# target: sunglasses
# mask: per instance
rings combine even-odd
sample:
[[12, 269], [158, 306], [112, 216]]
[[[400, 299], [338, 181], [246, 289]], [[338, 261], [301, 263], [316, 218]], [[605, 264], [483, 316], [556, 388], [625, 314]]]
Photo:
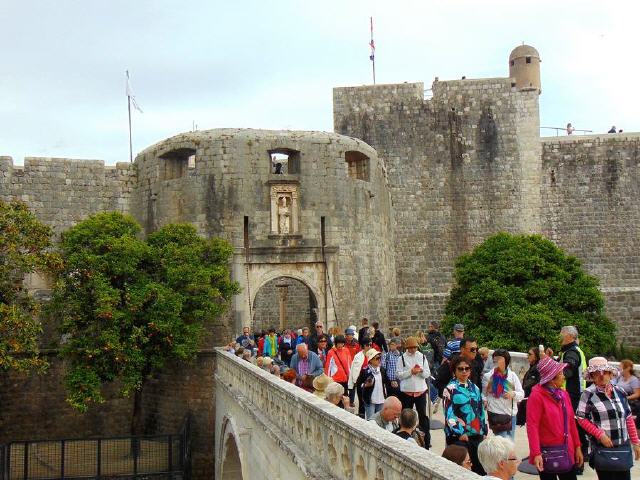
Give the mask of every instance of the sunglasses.
[[466, 367], [457, 367], [456, 370], [460, 372], [464, 372], [472, 370], [470, 369], [472, 368], [468, 366]]

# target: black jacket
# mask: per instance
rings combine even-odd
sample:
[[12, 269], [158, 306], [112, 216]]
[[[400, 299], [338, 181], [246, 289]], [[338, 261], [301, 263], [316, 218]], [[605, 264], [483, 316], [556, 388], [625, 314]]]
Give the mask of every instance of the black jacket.
[[442, 333], [437, 331], [433, 331], [428, 333], [427, 338], [428, 343], [432, 348], [434, 352], [434, 362], [438, 364], [442, 363], [444, 351], [447, 343], [445, 336]]
[[388, 347], [384, 335], [380, 330], [376, 330], [376, 331], [372, 339], [372, 342], [376, 343], [384, 352], [388, 352]]
[[[362, 369], [355, 384], [357, 388], [362, 388], [363, 395], [363, 399], [365, 403], [370, 403], [372, 393], [375, 386], [375, 379], [370, 372], [370, 367]], [[382, 381], [383, 395], [385, 399], [387, 396], [386, 386], [388, 383], [388, 379], [386, 373], [386, 368], [380, 367]], [[368, 387], [364, 385], [364, 384], [369, 377], [373, 377], [373, 384]]]
[[568, 365], [563, 372], [566, 379], [566, 390], [570, 397], [574, 410], [576, 410], [580, 401], [581, 391], [580, 378], [581, 358], [576, 342], [572, 342], [561, 347], [561, 352], [563, 352], [561, 362], [567, 363]]
[[[451, 365], [450, 361], [445, 360], [436, 372], [435, 385], [438, 390], [438, 395], [442, 397], [443, 392], [446, 387], [453, 377], [453, 373], [451, 371]], [[484, 366], [484, 362], [478, 354], [475, 359], [471, 363], [471, 367], [472, 369], [470, 379], [478, 388], [482, 389], [482, 373]], [[452, 359], [457, 355], [456, 353]]]

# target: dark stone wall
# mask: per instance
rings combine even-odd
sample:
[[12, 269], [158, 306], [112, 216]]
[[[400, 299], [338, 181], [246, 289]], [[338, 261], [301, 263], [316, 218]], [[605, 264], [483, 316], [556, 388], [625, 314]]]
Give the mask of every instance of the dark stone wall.
[[271, 327], [279, 328], [279, 297], [280, 293], [277, 285], [287, 285], [286, 314], [287, 321], [284, 327], [297, 329], [303, 326], [311, 326], [311, 293], [308, 287], [303, 283], [295, 279], [287, 277], [281, 277], [266, 283], [257, 293], [253, 308], [253, 320], [252, 331], [267, 330]]

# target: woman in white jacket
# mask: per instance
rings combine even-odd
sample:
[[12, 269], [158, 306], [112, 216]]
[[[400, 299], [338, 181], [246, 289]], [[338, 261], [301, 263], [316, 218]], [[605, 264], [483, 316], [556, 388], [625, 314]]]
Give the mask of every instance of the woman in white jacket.
[[515, 433], [517, 409], [518, 403], [524, 399], [524, 391], [516, 373], [508, 367], [510, 363], [510, 355], [508, 351], [503, 349], [498, 349], [493, 352], [492, 358], [494, 365], [493, 369], [486, 373], [483, 377], [482, 394], [488, 414], [488, 420], [489, 428], [497, 435], [514, 439]]
[[356, 392], [357, 394], [359, 403], [358, 410], [358, 415], [364, 418], [365, 414], [364, 407], [364, 402], [362, 396], [362, 391], [360, 388], [356, 388], [356, 382], [361, 371], [368, 363], [366, 356], [367, 351], [372, 348], [371, 338], [367, 337], [363, 337], [360, 342], [362, 350], [357, 353], [352, 360], [348, 382], [348, 393], [351, 404], [353, 405], [354, 403]]

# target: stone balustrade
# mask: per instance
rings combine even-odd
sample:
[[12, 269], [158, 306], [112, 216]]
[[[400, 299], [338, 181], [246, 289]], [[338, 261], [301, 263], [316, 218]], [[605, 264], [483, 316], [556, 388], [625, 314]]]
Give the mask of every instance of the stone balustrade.
[[[479, 478], [477, 475], [382, 429], [377, 426], [339, 408], [322, 399], [276, 377], [246, 361], [240, 359], [219, 348], [216, 355], [216, 395], [217, 399], [216, 426], [225, 424], [217, 417], [232, 415], [230, 406], [220, 404], [218, 400], [221, 396], [231, 395], [230, 401], [235, 401], [243, 405], [244, 415], [262, 418], [267, 425], [266, 430], [278, 429], [271, 433], [281, 451], [273, 451], [272, 456], [285, 455], [301, 468], [300, 478], [331, 478], [391, 480], [411, 478], [448, 480], [453, 478], [460, 480]], [[275, 478], [267, 465], [254, 465], [259, 462], [250, 449], [258, 449], [260, 438], [252, 438], [248, 443], [252, 448], [244, 448], [246, 454], [240, 455], [241, 461], [255, 464], [242, 466], [243, 475], [233, 478]], [[226, 444], [227, 440], [224, 433], [216, 431], [216, 442]], [[268, 432], [251, 429], [250, 435], [268, 435]], [[217, 444], [216, 451], [219, 455], [226, 450]], [[235, 418], [229, 420], [237, 425], [242, 419]], [[226, 478], [223, 471], [221, 478]]]

